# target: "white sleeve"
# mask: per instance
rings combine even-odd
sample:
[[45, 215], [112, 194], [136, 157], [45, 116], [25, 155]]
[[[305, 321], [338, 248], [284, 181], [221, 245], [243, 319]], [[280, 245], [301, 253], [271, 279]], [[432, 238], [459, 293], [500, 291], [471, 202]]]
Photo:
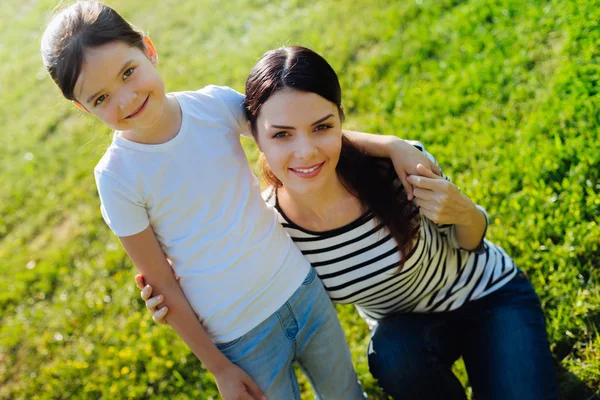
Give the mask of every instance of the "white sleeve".
[[118, 236], [122, 237], [129, 236], [139, 233], [148, 227], [149, 223], [148, 215], [144, 204], [139, 195], [118, 180], [105, 173], [96, 172], [95, 177], [98, 191], [101, 203], [101, 211], [103, 218], [112, 231]]
[[[456, 226], [449, 224], [435, 224], [439, 231], [447, 235], [450, 243], [454, 248], [461, 249], [456, 238]], [[484, 215], [486, 222], [485, 228], [478, 246], [470, 252], [480, 253], [485, 250], [484, 243], [485, 236], [489, 225], [489, 217], [485, 209], [477, 204], [475, 204], [478, 210]], [[417, 141], [407, 141], [411, 144], [416, 147], [426, 155], [433, 163], [439, 167], [437, 160], [428, 152], [424, 148], [423, 144]], [[446, 181], [452, 182], [452, 180], [442, 172], [442, 176]]]
[[225, 86], [211, 86], [211, 90], [223, 101], [227, 111], [237, 123], [238, 128], [241, 135], [248, 138], [253, 139], [252, 135], [248, 127], [248, 121], [244, 109], [244, 103], [245, 97], [244, 95], [229, 87]]

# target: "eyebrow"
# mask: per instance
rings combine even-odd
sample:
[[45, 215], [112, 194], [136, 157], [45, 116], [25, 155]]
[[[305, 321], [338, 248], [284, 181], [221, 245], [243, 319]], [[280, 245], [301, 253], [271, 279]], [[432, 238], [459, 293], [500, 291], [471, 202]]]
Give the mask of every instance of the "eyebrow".
[[[134, 61], [132, 58], [124, 63], [120, 70], [116, 76], [117, 80], [124, 72]], [[86, 103], [90, 103], [94, 98], [104, 91], [104, 89], [102, 89], [87, 98]]]
[[[328, 119], [334, 115], [332, 114], [330, 114], [312, 123], [311, 126], [317, 125], [318, 124]], [[290, 129], [295, 130], [296, 128], [291, 126], [277, 125], [271, 125], [272, 128], [285, 129]]]

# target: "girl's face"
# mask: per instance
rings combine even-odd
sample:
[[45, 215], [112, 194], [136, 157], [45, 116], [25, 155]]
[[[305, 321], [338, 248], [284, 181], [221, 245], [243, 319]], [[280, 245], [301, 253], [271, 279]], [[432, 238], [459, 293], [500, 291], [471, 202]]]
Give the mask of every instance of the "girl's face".
[[114, 41], [98, 47], [86, 49], [82, 69], [75, 86], [74, 94], [77, 101], [91, 113], [96, 116], [111, 128], [122, 131], [151, 128], [160, 118], [165, 106], [165, 88], [163, 80], [155, 68], [156, 58], [156, 53], [149, 49], [147, 55], [137, 47], [132, 47], [126, 43], [119, 41]]
[[275, 176], [279, 179], [288, 190], [304, 194], [310, 193], [321, 188], [337, 177], [335, 169], [341, 152], [342, 127], [337, 105], [316, 94], [289, 89], [284, 89], [274, 94], [261, 106], [257, 122], [257, 142]]

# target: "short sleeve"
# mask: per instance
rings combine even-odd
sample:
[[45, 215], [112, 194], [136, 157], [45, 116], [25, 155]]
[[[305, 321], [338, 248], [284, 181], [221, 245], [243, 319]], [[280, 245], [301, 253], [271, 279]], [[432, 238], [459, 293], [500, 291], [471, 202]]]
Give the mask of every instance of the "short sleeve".
[[248, 128], [247, 119], [244, 110], [244, 103], [245, 97], [244, 95], [229, 87], [223, 86], [215, 86], [210, 87], [223, 102], [227, 110], [236, 121], [239, 128], [239, 133], [243, 136], [249, 138], [253, 138], [251, 133]]
[[148, 215], [144, 204], [139, 195], [118, 180], [107, 174], [96, 171], [95, 176], [98, 191], [101, 203], [101, 213], [105, 221], [110, 228], [116, 235], [121, 237], [130, 236], [141, 232], [148, 227], [149, 223]]

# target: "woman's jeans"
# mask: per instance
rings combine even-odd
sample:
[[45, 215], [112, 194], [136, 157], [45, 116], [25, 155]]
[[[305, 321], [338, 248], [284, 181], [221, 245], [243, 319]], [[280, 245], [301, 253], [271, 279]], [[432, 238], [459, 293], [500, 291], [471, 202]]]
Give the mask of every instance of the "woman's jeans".
[[268, 399], [277, 400], [300, 399], [300, 392], [292, 362], [297, 361], [311, 384], [316, 398], [329, 400], [364, 399], [363, 391], [353, 367], [350, 352], [342, 329], [333, 306], [321, 282], [317, 277], [313, 268], [303, 283], [284, 305], [266, 320], [243, 336], [230, 342], [216, 345], [229, 360], [244, 370], [265, 393]]
[[369, 350], [369, 364], [371, 372], [385, 392], [395, 399], [443, 399], [447, 400], [466, 399], [464, 389], [451, 370], [452, 364], [462, 355], [476, 400], [552, 400], [558, 397], [553, 360], [550, 353], [544, 319], [538, 297], [523, 272], [519, 271], [515, 278], [498, 290], [481, 299], [470, 302], [451, 312], [420, 314], [395, 314], [379, 322], [373, 330]]

